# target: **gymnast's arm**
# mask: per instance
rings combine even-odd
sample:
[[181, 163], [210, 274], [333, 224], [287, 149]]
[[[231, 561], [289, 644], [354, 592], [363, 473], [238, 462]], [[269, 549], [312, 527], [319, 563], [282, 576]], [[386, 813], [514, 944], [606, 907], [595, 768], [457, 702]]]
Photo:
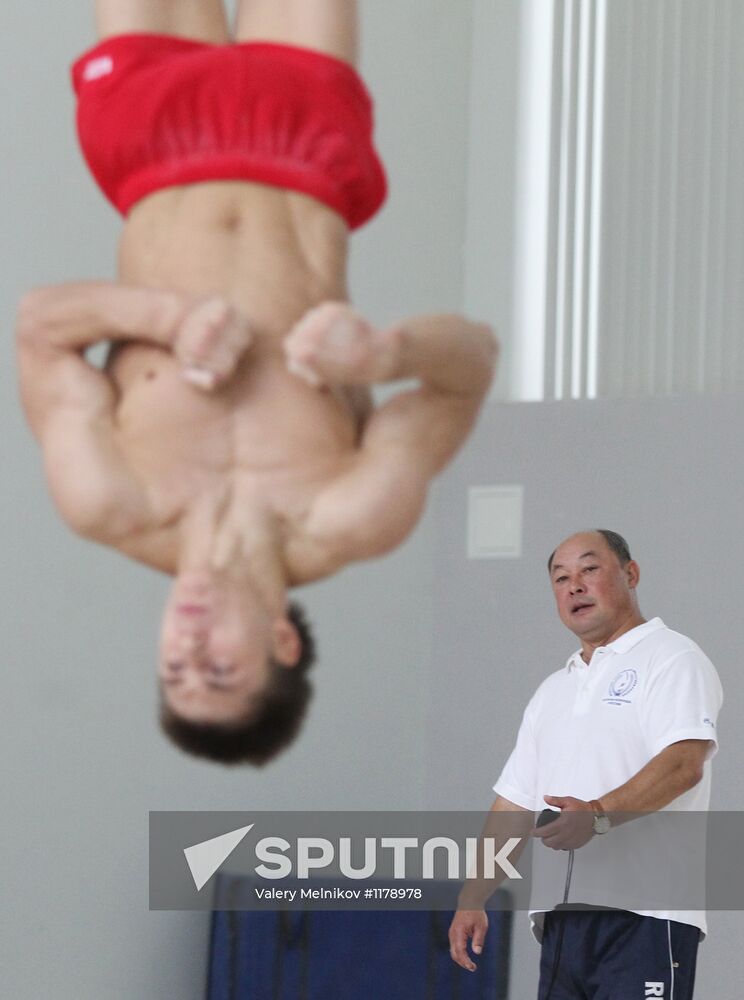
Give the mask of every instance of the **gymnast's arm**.
[[184, 307], [180, 295], [96, 282], [89, 282], [35, 290], [24, 297], [18, 310], [17, 337], [21, 398], [30, 427], [42, 446], [51, 491], [62, 516], [78, 533], [104, 541], [123, 536], [149, 522], [146, 494], [119, 454], [112, 431], [116, 392], [108, 377], [84, 359], [85, 349], [100, 341], [139, 339], [168, 347]]
[[[419, 387], [398, 394], [372, 413], [367, 422], [355, 463], [317, 497], [308, 521], [308, 534], [317, 538], [326, 537], [337, 549], [338, 563], [380, 555], [399, 545], [415, 526], [424, 507], [429, 481], [449, 462], [471, 430], [492, 379], [498, 347], [491, 328], [454, 315], [432, 315], [412, 319], [380, 332], [368, 330], [366, 355], [357, 341], [356, 350], [348, 352], [345, 371], [336, 371], [336, 378], [355, 384], [418, 378]], [[337, 336], [327, 355], [317, 348], [315, 358], [297, 348], [293, 362], [313, 366], [330, 378], [341, 356]]]

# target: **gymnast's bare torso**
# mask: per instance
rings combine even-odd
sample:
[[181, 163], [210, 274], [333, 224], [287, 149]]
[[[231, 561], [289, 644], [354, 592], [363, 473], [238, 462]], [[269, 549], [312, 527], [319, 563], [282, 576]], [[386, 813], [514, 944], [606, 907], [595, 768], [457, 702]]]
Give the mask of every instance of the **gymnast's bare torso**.
[[[127, 461], [149, 485], [153, 516], [151, 522], [120, 538], [117, 545], [128, 554], [169, 573], [177, 572], [182, 520], [196, 507], [246, 513], [245, 534], [257, 540], [265, 531], [281, 537], [282, 561], [290, 586], [326, 575], [344, 555], [307, 535], [313, 501], [340, 476], [354, 469], [367, 412], [364, 387], [355, 393], [337, 385], [314, 386], [290, 371], [284, 343], [288, 333], [310, 309], [325, 301], [341, 303], [347, 298], [344, 276], [348, 230], [340, 216], [304, 195], [243, 182], [217, 182], [155, 193], [135, 208], [124, 227], [119, 256], [121, 281], [128, 285], [174, 290], [199, 303], [215, 303], [217, 339], [220, 331], [220, 299], [244, 320], [247, 342], [231, 373], [212, 389], [188, 381], [174, 353], [142, 342], [116, 344], [106, 368], [116, 388], [115, 424], [118, 443]], [[411, 523], [415, 515], [410, 507], [405, 517]]]
[[[377, 330], [348, 306], [345, 265], [350, 231], [380, 206], [383, 182], [371, 146], [363, 163], [359, 138], [337, 154], [336, 111], [329, 119], [328, 155], [341, 155], [337, 168], [309, 161], [324, 144], [303, 140], [310, 152], [297, 181], [286, 152], [277, 158], [289, 181], [273, 180], [271, 162], [232, 176], [241, 141], [254, 141], [251, 122], [245, 126], [247, 138], [232, 134], [232, 118], [210, 169], [194, 178], [189, 151], [162, 183], [151, 181], [162, 163], [148, 164], [120, 196], [126, 217], [119, 247], [119, 283], [84, 282], [29, 292], [20, 307], [18, 335], [22, 394], [30, 425], [42, 445], [49, 488], [63, 518], [77, 532], [176, 577], [163, 619], [159, 679], [171, 710], [198, 726], [233, 725], [250, 717], [271, 673], [301, 661], [301, 641], [288, 610], [288, 589], [333, 573], [349, 562], [386, 553], [405, 539], [421, 516], [429, 482], [446, 464], [470, 431], [490, 382], [496, 349], [490, 328], [455, 315], [423, 316]], [[246, 47], [239, 59], [263, 59], [264, 73], [278, 60], [307, 64], [323, 86], [331, 73], [330, 101], [348, 87], [352, 126], [366, 101], [355, 73], [356, 11], [352, 0], [242, 0], [232, 39], [219, 0], [185, 0], [177, 6], [158, 0], [98, 0], [98, 22], [103, 41], [76, 70], [78, 87], [105, 88], [119, 60], [168, 45], [197, 59], [233, 58], [232, 41]], [[373, 408], [370, 385], [414, 377], [418, 385]], [[84, 351], [101, 340], [112, 345], [103, 371], [88, 363]], [[276, 131], [284, 143], [285, 109], [280, 109]], [[139, 98], [144, 120], [149, 92], [146, 80]], [[115, 110], [116, 91], [98, 90]], [[204, 92], [187, 80], [198, 102]], [[156, 137], [161, 151], [173, 137]], [[131, 153], [125, 144], [111, 162]]]

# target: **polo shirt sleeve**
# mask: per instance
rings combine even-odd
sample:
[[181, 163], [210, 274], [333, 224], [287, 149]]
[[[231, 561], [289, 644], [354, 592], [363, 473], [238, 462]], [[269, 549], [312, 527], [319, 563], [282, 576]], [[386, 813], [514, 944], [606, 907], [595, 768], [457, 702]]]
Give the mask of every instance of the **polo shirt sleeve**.
[[536, 809], [538, 763], [533, 724], [532, 701], [524, 713], [518, 734], [516, 744], [493, 789], [496, 794], [521, 807], [531, 810]]
[[718, 747], [716, 724], [723, 698], [721, 684], [714, 666], [696, 646], [676, 654], [663, 664], [651, 675], [643, 702], [640, 721], [651, 755], [655, 756], [668, 746], [682, 740], [696, 739], [714, 741], [708, 755], [708, 759], [714, 755]]

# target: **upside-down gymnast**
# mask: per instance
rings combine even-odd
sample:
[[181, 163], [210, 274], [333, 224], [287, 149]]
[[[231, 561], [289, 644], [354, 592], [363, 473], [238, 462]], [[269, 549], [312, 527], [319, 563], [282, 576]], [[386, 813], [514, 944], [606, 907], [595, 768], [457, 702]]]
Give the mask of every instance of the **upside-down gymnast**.
[[[35, 290], [25, 296], [19, 311], [18, 342], [23, 406], [42, 448], [50, 491], [63, 520], [76, 532], [175, 577], [162, 621], [159, 670], [162, 727], [180, 747], [218, 761], [263, 763], [289, 742], [299, 728], [311, 690], [305, 673], [313, 658], [313, 639], [298, 606], [288, 603], [288, 589], [332, 574], [348, 563], [389, 552], [409, 535], [422, 513], [429, 481], [451, 458], [473, 425], [491, 380], [496, 348], [490, 328], [450, 314], [419, 317], [376, 330], [347, 303], [346, 265], [348, 233], [372, 217], [385, 199], [385, 175], [372, 143], [372, 105], [356, 69], [357, 13], [354, 0], [242, 0], [231, 36], [221, 0], [97, 0], [98, 43], [72, 66], [82, 150], [97, 183], [125, 218], [119, 249], [119, 283], [85, 282]], [[368, 386], [413, 376], [419, 384], [374, 409]], [[84, 351], [99, 341], [112, 345], [103, 370], [88, 362]]]

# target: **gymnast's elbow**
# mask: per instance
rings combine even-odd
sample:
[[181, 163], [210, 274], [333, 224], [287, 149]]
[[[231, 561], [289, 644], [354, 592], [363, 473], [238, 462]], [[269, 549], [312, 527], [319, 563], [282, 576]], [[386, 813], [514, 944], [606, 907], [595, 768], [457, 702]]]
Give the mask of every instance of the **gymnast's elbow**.
[[72, 532], [85, 540], [111, 546], [118, 546], [135, 534], [137, 528], [123, 512], [107, 504], [98, 503], [92, 498], [72, 505], [55, 499], [55, 506], [63, 520]]
[[39, 290], [33, 290], [24, 294], [20, 301], [17, 309], [15, 329], [17, 345], [22, 346], [31, 346], [39, 327]]
[[80, 537], [90, 540], [99, 540], [102, 531], [109, 522], [109, 516], [114, 512], [108, 510], [102, 499], [89, 489], [83, 490], [56, 488], [52, 487], [50, 491], [54, 505], [59, 515], [70, 530]]
[[19, 329], [26, 331], [39, 325], [39, 321], [44, 321], [48, 314], [50, 302], [54, 294], [53, 286], [40, 286], [28, 290], [23, 294], [19, 302], [17, 312], [17, 325]]
[[500, 342], [494, 327], [486, 323], [477, 323], [476, 326], [482, 340], [482, 346], [485, 365], [490, 368], [491, 372], [495, 370], [498, 360], [500, 349]]
[[49, 287], [40, 287], [28, 291], [22, 297], [17, 308], [15, 332], [17, 347], [27, 350], [45, 346], [47, 342], [46, 334], [52, 322], [54, 289]]
[[481, 399], [487, 394], [491, 386], [498, 364], [500, 349], [500, 344], [494, 329], [486, 324], [480, 323], [475, 325], [478, 332], [476, 358], [476, 362], [472, 367], [473, 384], [472, 389], [475, 396]]
[[51, 496], [58, 514], [72, 532], [84, 539], [110, 545], [116, 544], [133, 534], [139, 526], [127, 504], [121, 502], [103, 479], [87, 471], [84, 477], [49, 475], [49, 463], [47, 463], [47, 477]]

